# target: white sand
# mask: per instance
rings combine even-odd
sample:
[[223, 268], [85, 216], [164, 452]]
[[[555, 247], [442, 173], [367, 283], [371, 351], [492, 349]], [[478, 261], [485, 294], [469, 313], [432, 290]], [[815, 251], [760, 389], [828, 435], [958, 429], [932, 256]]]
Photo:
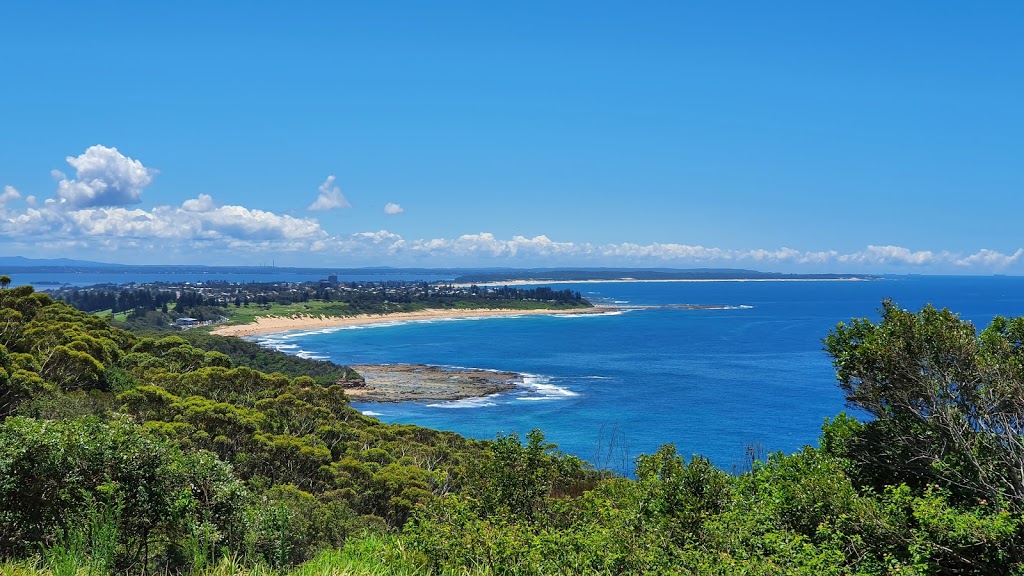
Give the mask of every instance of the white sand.
[[368, 314], [352, 316], [311, 316], [299, 315], [287, 317], [268, 316], [257, 318], [255, 322], [249, 324], [225, 326], [212, 331], [214, 334], [241, 337], [294, 330], [349, 326], [404, 321], [515, 316], [563, 314], [590, 314], [607, 312], [615, 309], [608, 307], [570, 309], [531, 309], [523, 310], [501, 309], [430, 309], [412, 312], [402, 312], [376, 315]]

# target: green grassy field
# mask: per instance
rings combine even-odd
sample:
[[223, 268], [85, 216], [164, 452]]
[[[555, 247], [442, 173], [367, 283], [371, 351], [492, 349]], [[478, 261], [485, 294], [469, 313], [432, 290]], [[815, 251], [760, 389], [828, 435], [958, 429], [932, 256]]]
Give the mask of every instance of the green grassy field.
[[126, 312], [119, 312], [113, 315], [111, 309], [107, 309], [93, 313], [97, 316], [104, 318], [111, 318], [115, 321], [123, 322], [127, 319], [128, 313]]
[[285, 316], [302, 315], [317, 316], [321, 315], [332, 316], [343, 316], [356, 314], [348, 304], [338, 302], [312, 301], [283, 305], [274, 303], [263, 306], [251, 305], [247, 307], [238, 307], [230, 306], [224, 311], [231, 324], [244, 324], [253, 322], [256, 318], [270, 316]]

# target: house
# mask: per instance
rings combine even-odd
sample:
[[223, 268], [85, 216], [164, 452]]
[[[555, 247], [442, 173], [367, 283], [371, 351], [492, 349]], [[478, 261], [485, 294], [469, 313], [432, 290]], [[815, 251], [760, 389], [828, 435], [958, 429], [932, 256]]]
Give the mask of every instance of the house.
[[189, 317], [183, 317], [179, 318], [175, 321], [177, 326], [182, 327], [193, 327], [199, 325], [200, 321], [197, 319]]

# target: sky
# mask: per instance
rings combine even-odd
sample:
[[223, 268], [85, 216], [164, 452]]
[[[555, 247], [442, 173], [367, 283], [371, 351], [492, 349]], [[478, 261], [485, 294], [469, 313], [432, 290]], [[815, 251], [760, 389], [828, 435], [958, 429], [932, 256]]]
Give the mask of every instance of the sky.
[[0, 256], [64, 257], [123, 263], [324, 266], [499, 266], [730, 267], [774, 271], [1024, 275], [1024, 34], [1021, 2], [447, 2], [40, 2], [0, 3]]

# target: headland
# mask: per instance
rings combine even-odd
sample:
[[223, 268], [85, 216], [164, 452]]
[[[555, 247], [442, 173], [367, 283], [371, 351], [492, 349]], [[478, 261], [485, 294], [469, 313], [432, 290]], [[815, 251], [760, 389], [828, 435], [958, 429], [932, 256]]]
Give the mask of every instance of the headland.
[[225, 336], [243, 337], [298, 330], [307, 330], [398, 322], [507, 317], [516, 316], [566, 314], [577, 315], [606, 313], [617, 309], [611, 307], [594, 306], [596, 307], [578, 308], [526, 309], [478, 308], [454, 309], [434, 308], [408, 312], [399, 312], [383, 314], [363, 314], [347, 316], [305, 315], [277, 316], [259, 316], [251, 323], [225, 326], [215, 329], [212, 333]]

